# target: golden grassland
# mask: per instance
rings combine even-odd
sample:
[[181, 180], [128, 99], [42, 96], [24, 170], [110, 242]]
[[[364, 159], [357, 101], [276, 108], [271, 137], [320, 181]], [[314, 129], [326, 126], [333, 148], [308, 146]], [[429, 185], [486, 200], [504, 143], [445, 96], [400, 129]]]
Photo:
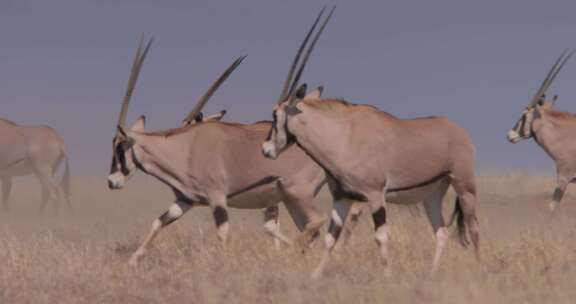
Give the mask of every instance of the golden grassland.
[[[481, 252], [484, 260], [477, 264], [471, 249], [463, 249], [454, 237], [447, 248], [438, 273], [433, 277], [427, 276], [435, 244], [425, 215], [413, 215], [404, 207], [391, 205], [389, 214], [392, 277], [385, 278], [373, 237], [373, 228], [369, 216], [364, 216], [349, 243], [334, 254], [323, 279], [316, 281], [309, 279], [309, 274], [319, 260], [322, 247], [321, 242], [305, 254], [288, 247], [277, 252], [261, 226], [261, 211], [231, 211], [231, 238], [225, 249], [219, 244], [209, 211], [205, 208], [194, 209], [181, 220], [162, 231], [150, 252], [136, 269], [127, 265], [127, 260], [155, 217], [161, 214], [172, 200], [169, 190], [148, 177], [138, 177], [123, 190], [114, 192], [106, 190], [104, 178], [77, 178], [74, 182], [73, 197], [75, 208], [73, 215], [63, 209], [59, 215], [37, 215], [39, 191], [34, 181], [27, 179], [16, 180], [11, 214], [0, 212], [0, 303], [308, 303], [575, 303], [576, 292], [576, 197], [568, 194], [552, 222], [547, 217], [547, 200], [553, 188], [553, 178], [514, 173], [482, 176], [478, 178], [479, 191], [478, 210], [482, 235]], [[284, 211], [281, 229], [293, 237], [298, 234]], [[445, 201], [445, 215], [449, 214], [454, 206], [451, 192]], [[328, 196], [323, 192], [317, 203], [329, 208]]]

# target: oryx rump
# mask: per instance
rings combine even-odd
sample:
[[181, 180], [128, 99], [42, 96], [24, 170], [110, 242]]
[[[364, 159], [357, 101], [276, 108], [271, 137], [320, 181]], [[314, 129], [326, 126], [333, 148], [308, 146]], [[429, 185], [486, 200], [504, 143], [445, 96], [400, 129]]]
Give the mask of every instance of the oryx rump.
[[[64, 142], [54, 129], [47, 126], [20, 126], [8, 120], [0, 119], [0, 180], [2, 184], [3, 202], [6, 212], [10, 207], [9, 203], [12, 181], [12, 177], [17, 176], [35, 175], [40, 180], [42, 197], [39, 211], [43, 211], [48, 201], [52, 202], [57, 213], [60, 200], [65, 200], [70, 208], [69, 193], [70, 176], [67, 152]], [[55, 176], [57, 169], [63, 162], [65, 166], [62, 181], [58, 183]]]

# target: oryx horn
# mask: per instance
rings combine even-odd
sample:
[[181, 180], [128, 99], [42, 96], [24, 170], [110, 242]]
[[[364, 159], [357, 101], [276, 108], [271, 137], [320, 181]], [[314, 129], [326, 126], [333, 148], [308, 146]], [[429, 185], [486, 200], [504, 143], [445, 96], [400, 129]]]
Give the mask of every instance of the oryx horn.
[[149, 39], [143, 52], [142, 51], [144, 36], [143, 34], [140, 39], [139, 44], [134, 57], [125, 96], [124, 96], [119, 117], [117, 125], [123, 127], [125, 126], [126, 117], [129, 103], [133, 93], [136, 83], [138, 79], [141, 68], [145, 58], [150, 48], [153, 41], [153, 37]]
[[183, 121], [184, 123], [188, 123], [195, 119], [196, 115], [198, 115], [211, 97], [220, 86], [229, 76], [240, 64], [247, 56], [241, 56], [234, 61], [219, 77], [211, 86], [198, 100], [193, 108], [187, 116]]
[[564, 66], [570, 57], [573, 55], [574, 51], [568, 52], [568, 49], [565, 49], [561, 54], [552, 67], [546, 76], [541, 85], [536, 93], [533, 97], [529, 105], [530, 106], [535, 106], [540, 98], [544, 95], [546, 91], [550, 86], [560, 71]]

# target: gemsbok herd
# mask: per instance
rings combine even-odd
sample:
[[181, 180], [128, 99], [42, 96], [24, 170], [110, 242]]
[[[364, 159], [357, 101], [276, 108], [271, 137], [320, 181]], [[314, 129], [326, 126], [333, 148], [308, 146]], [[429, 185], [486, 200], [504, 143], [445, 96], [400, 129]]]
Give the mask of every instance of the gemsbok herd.
[[[374, 235], [385, 269], [389, 273], [388, 249], [389, 231], [387, 214], [388, 204], [415, 205], [421, 201], [437, 241], [430, 270], [433, 274], [438, 268], [443, 251], [449, 238], [449, 227], [455, 221], [459, 242], [466, 247], [470, 242], [479, 261], [479, 226], [476, 214], [475, 147], [466, 131], [445, 117], [399, 118], [370, 105], [323, 97], [323, 87], [310, 89], [300, 80], [314, 48], [332, 16], [335, 8], [326, 13], [325, 8], [320, 11], [298, 48], [279, 96], [272, 106], [272, 121], [262, 121], [246, 124], [223, 121], [225, 110], [210, 116], [203, 116], [202, 110], [211, 97], [247, 57], [239, 57], [222, 73], [199, 99], [186, 117], [172, 129], [157, 131], [146, 130], [145, 117], [141, 116], [130, 125], [126, 125], [127, 111], [142, 68], [153, 41], [141, 38], [135, 53], [112, 144], [112, 159], [108, 182], [109, 189], [121, 189], [138, 170], [154, 177], [173, 190], [174, 201], [163, 214], [153, 221], [149, 232], [128, 262], [136, 266], [160, 230], [180, 218], [193, 207], [206, 206], [210, 208], [219, 239], [225, 244], [229, 231], [228, 208], [263, 209], [265, 231], [274, 239], [275, 247], [292, 246], [305, 250], [312, 245], [328, 221], [323, 257], [311, 275], [316, 278], [321, 276], [335, 246], [343, 232], [352, 233], [351, 228], [364, 209], [370, 209], [375, 229]], [[41, 213], [49, 201], [57, 212], [60, 201], [72, 208], [69, 197], [70, 177], [67, 151], [63, 139], [48, 126], [22, 126], [5, 119], [0, 119], [0, 177], [4, 210], [8, 213], [12, 177], [33, 174], [39, 179], [42, 192]], [[576, 176], [576, 144], [569, 141], [576, 133], [576, 115], [553, 110], [557, 97], [547, 98], [545, 93], [574, 52], [566, 50], [559, 57], [512, 129], [508, 131], [507, 138], [512, 143], [531, 138], [555, 161], [558, 181], [550, 202], [550, 213], [554, 213], [568, 186]], [[279, 203], [284, 205], [300, 234], [294, 241], [279, 231]], [[449, 221], [444, 221], [442, 205], [445, 195], [451, 186], [456, 196], [454, 210]], [[333, 200], [331, 213], [326, 215], [315, 198], [326, 184]], [[65, 167], [62, 182], [56, 182], [56, 172], [62, 163]]]

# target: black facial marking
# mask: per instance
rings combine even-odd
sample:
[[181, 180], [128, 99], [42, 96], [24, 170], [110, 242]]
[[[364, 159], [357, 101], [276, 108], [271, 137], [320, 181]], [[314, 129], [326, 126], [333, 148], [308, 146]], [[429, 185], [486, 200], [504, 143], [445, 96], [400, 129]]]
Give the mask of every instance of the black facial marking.
[[526, 114], [524, 114], [521, 119], [520, 127], [519, 132], [519, 133], [522, 137], [526, 137], [526, 135], [524, 131], [525, 130], [526, 118]]
[[266, 138], [266, 141], [270, 141], [272, 136], [273, 131], [277, 131], [277, 119], [276, 110], [274, 110], [272, 114], [273, 118], [272, 125], [268, 134]]
[[273, 220], [277, 220], [279, 215], [279, 210], [278, 206], [272, 206], [274, 207], [269, 207], [265, 209], [264, 214], [264, 221], [267, 222]]
[[335, 240], [338, 240], [342, 230], [342, 228], [340, 225], [336, 224], [334, 220], [331, 220], [330, 223], [328, 230], [328, 234], [329, 233], [333, 236]]
[[127, 141], [123, 141], [118, 144], [117, 145], [115, 149], [115, 157], [113, 161], [113, 166], [112, 170], [116, 171], [116, 167], [119, 162], [120, 166], [120, 169], [123, 175], [129, 175], [130, 173], [126, 165], [126, 160], [125, 155], [126, 151], [130, 149], [132, 147], [133, 143], [134, 142], [130, 143]]
[[170, 215], [169, 211], [166, 211], [158, 218], [162, 224], [163, 227], [168, 225], [178, 219]]
[[386, 223], [386, 212], [384, 207], [380, 207], [377, 211], [372, 214], [373, 222], [374, 220], [375, 230], [376, 230], [380, 227]]
[[220, 206], [216, 206], [214, 209], [213, 214], [216, 226], [219, 227], [223, 224], [227, 222], [228, 222], [228, 217], [226, 209]]

